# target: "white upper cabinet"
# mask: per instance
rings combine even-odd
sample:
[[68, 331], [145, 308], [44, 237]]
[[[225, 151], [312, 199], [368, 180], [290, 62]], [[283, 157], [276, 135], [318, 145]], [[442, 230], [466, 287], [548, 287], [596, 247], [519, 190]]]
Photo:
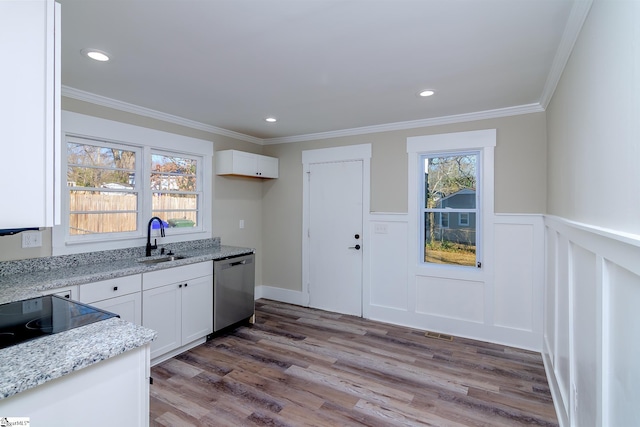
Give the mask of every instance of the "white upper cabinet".
[[278, 178], [278, 159], [271, 157], [235, 150], [223, 150], [215, 153], [216, 165], [216, 175], [238, 175], [262, 178]]
[[3, 65], [0, 69], [0, 79], [3, 88], [0, 100], [0, 117], [2, 141], [3, 166], [0, 175], [0, 198], [5, 205], [0, 216], [0, 229], [31, 227], [49, 227], [59, 220], [59, 215], [54, 215], [54, 196], [56, 180], [60, 178], [58, 153], [60, 141], [60, 33], [60, 5], [51, 0], [2, 0], [0, 4], [0, 49]]

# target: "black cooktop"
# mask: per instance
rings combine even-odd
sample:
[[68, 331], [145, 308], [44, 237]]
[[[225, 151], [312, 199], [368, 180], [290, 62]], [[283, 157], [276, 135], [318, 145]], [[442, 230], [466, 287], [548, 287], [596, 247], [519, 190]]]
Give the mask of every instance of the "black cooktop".
[[58, 333], [113, 317], [119, 317], [118, 315], [74, 301], [53, 295], [49, 295], [0, 305], [0, 349], [44, 336]]

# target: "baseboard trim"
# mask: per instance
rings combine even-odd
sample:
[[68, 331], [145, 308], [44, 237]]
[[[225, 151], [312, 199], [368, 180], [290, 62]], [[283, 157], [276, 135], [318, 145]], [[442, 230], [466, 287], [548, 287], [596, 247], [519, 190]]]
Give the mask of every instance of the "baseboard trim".
[[276, 287], [260, 285], [256, 287], [255, 294], [255, 300], [262, 298], [269, 299], [286, 303], [303, 306], [308, 306], [308, 299], [304, 293], [300, 291], [297, 291]]

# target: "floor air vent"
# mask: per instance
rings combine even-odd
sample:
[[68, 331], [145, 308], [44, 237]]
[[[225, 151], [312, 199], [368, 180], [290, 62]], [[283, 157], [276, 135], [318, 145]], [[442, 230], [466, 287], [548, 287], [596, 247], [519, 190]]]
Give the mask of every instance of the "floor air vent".
[[453, 336], [439, 333], [435, 332], [428, 331], [424, 333], [426, 337], [437, 339], [448, 341], [453, 341]]

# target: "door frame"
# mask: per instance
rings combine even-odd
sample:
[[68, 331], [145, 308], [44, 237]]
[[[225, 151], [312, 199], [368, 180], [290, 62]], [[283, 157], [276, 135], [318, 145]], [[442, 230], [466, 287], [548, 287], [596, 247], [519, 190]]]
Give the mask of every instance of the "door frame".
[[307, 150], [302, 151], [303, 174], [302, 178], [303, 184], [303, 210], [302, 233], [302, 289], [304, 305], [309, 306], [310, 299], [309, 288], [310, 275], [309, 270], [309, 236], [310, 214], [309, 205], [310, 201], [309, 186], [309, 179], [310, 165], [318, 163], [353, 161], [362, 161], [363, 172], [362, 191], [362, 286], [362, 316], [366, 318], [368, 314], [369, 283], [369, 239], [368, 220], [370, 205], [370, 179], [371, 143], [330, 148]]

